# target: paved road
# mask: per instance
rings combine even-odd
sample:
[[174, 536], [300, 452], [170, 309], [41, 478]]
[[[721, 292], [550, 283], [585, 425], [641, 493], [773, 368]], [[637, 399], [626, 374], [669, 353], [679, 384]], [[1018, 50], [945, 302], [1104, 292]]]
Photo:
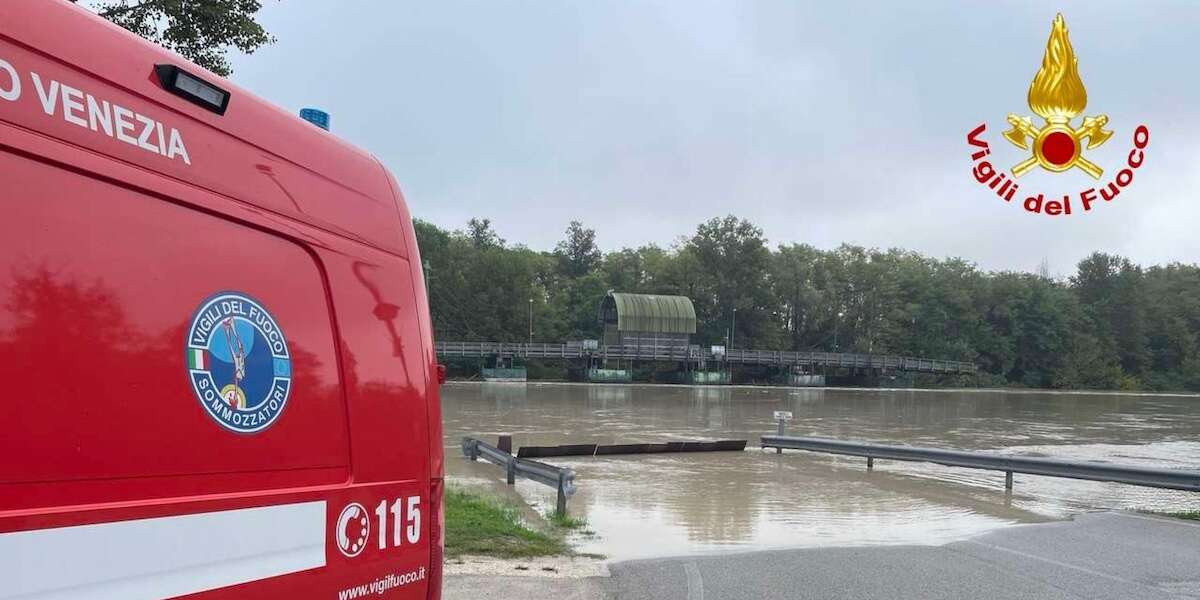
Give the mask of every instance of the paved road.
[[446, 599], [475, 598], [645, 600], [699, 600], [842, 599], [853, 600], [1072, 599], [1123, 600], [1200, 599], [1200, 524], [1125, 513], [1099, 513], [1078, 516], [1074, 521], [1013, 527], [968, 540], [941, 546], [900, 546], [804, 549], [622, 562], [610, 565], [611, 578], [531, 581], [525, 578], [447, 579]]
[[443, 589], [443, 600], [615, 600], [611, 588], [615, 582], [609, 578], [592, 577], [565, 579], [529, 576], [461, 575], [447, 576]]
[[760, 552], [723, 556], [636, 561], [610, 565], [614, 595], [620, 600], [646, 600], [877, 599], [1106, 599], [1116, 600], [1200, 598], [1200, 524], [1122, 513], [1101, 513], [1078, 516], [1076, 521], [1012, 527], [972, 539], [943, 546], [914, 546], [816, 549]]

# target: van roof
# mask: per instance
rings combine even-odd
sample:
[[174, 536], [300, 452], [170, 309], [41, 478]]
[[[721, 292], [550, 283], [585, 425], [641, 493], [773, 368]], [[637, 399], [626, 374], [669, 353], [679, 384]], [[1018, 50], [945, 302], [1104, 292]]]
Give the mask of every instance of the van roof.
[[[0, 35], [47, 61], [55, 61], [75, 71], [81, 81], [69, 84], [100, 97], [106, 93], [133, 96], [131, 109], [181, 123], [180, 130], [201, 142], [192, 151], [192, 163], [186, 167], [153, 154], [121, 156], [121, 144], [103, 146], [87, 128], [63, 128], [63, 136], [34, 127], [38, 131], [105, 154], [314, 225], [397, 254], [406, 255], [400, 221], [409, 217], [390, 175], [373, 156], [232, 83], [65, 0], [5, 0], [0, 3], [0, 21], [8, 24]], [[218, 115], [165, 91], [154, 75], [155, 64], [172, 64], [232, 93], [225, 115]], [[226, 137], [215, 137], [202, 129], [216, 130]], [[38, 64], [17, 66], [36, 71]], [[205, 151], [212, 160], [203, 160]]]

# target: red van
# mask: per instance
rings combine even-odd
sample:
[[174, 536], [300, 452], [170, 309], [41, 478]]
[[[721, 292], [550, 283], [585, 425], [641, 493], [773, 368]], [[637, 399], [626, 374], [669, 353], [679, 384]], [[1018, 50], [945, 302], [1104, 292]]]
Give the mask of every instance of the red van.
[[436, 362], [418, 251], [409, 214], [393, 179], [374, 157], [242, 89], [63, 0], [4, 0], [0, 8], [0, 406], [0, 598], [439, 598], [441, 585], [443, 456]]

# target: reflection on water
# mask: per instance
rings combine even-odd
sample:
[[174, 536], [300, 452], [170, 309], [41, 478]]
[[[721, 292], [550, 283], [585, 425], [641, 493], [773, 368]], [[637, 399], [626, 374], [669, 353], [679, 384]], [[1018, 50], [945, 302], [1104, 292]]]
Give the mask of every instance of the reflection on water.
[[[769, 547], [898, 543], [942, 543], [1007, 525], [1062, 518], [1083, 511], [1111, 508], [1200, 510], [1200, 495], [1113, 484], [1016, 475], [1014, 495], [1004, 495], [1003, 473], [878, 460], [874, 471], [867, 472], [863, 459], [797, 452], [779, 455], [756, 448], [759, 434], [774, 431], [773, 410], [793, 410], [792, 434], [1200, 469], [1200, 398], [1149, 396], [952, 391], [861, 390], [615, 385], [453, 383], [442, 388], [449, 476], [505, 487], [501, 469], [462, 460], [458, 442], [463, 435], [513, 434], [515, 446], [569, 443], [622, 443], [693, 439], [749, 439], [747, 452], [558, 458], [547, 461], [576, 469], [579, 491], [569, 504], [572, 513], [586, 518], [597, 536], [581, 540], [581, 549], [618, 559]], [[520, 480], [516, 491], [529, 502], [552, 508], [552, 489]]]

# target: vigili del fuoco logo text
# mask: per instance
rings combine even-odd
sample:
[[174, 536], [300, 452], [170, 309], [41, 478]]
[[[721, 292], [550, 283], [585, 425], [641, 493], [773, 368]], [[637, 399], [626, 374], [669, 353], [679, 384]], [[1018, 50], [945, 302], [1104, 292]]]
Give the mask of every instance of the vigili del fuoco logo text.
[[1029, 88], [1028, 106], [1041, 120], [1040, 124], [1028, 116], [1008, 115], [1007, 122], [1012, 128], [1002, 134], [1004, 138], [1020, 149], [1030, 151], [1030, 156], [1013, 166], [1010, 174], [996, 168], [990, 160], [991, 148], [983, 138], [987, 123], [981, 123], [966, 136], [971, 147], [974, 179], [1008, 203], [1017, 198], [1028, 212], [1056, 216], [1090, 211], [1101, 202], [1111, 202], [1133, 182], [1135, 171], [1143, 165], [1150, 130], [1142, 123], [1133, 130], [1132, 147], [1125, 162], [1108, 181], [1097, 187], [1091, 187], [1077, 193], [1058, 196], [1035, 192], [1021, 192], [1017, 178], [1038, 167], [1056, 174], [1078, 168], [1096, 180], [1103, 180], [1105, 169], [1088, 159], [1085, 153], [1109, 141], [1115, 132], [1104, 128], [1109, 125], [1108, 115], [1084, 116], [1077, 128], [1071, 122], [1085, 111], [1088, 96], [1078, 72], [1077, 59], [1072, 48], [1063, 16], [1059, 13], [1054, 20], [1042, 63]]

